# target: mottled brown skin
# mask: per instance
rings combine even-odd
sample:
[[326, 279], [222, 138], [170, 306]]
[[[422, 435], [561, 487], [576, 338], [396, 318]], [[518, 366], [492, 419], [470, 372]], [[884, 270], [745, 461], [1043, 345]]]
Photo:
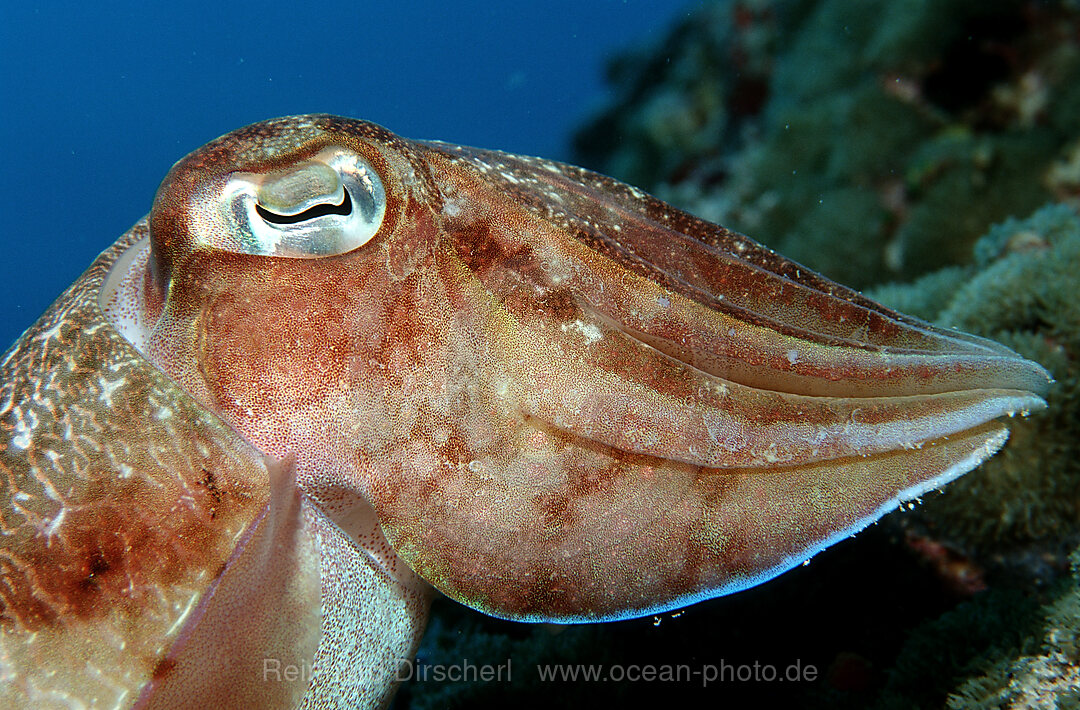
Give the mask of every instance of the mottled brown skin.
[[[1003, 445], [1008, 432], [995, 418], [1041, 408], [1047, 372], [994, 342], [939, 329], [885, 308], [735, 233], [685, 214], [621, 183], [571, 166], [509, 154], [403, 139], [373, 124], [320, 114], [267, 121], [226, 135], [180, 161], [164, 180], [150, 215], [148, 243], [134, 238], [114, 248], [125, 254], [103, 316], [176, 385], [266, 456], [291, 463], [304, 504], [294, 530], [321, 545], [322, 635], [305, 707], [386, 703], [395, 685], [385, 668], [415, 648], [426, 610], [426, 583], [486, 613], [519, 620], [600, 621], [652, 613], [759, 584], [865, 526], [892, 508], [971, 469]], [[370, 241], [333, 254], [269, 256], [237, 230], [229, 189], [239, 174], [302, 190], [319, 181], [304, 171], [328, 152], [359, 156], [383, 185], [386, 209]], [[213, 530], [232, 513], [235, 497], [227, 471], [200, 463], [187, 472]], [[359, 691], [347, 683], [362, 667], [379, 668]], [[105, 568], [83, 553], [82, 584]], [[313, 217], [303, 225], [316, 237], [336, 218]], [[24, 601], [26, 619], [46, 614]], [[177, 675], [165, 657], [157, 673]]]
[[[291, 613], [318, 621], [318, 577], [302, 573], [306, 560], [318, 561], [314, 549], [286, 533], [289, 508], [298, 508], [289, 472], [270, 464], [216, 416], [177, 388], [101, 318], [96, 295], [118, 255], [148, 234], [142, 223], [109, 249], [7, 353], [0, 367], [0, 432], [6, 445], [0, 453], [0, 469], [7, 497], [0, 514], [4, 535], [0, 556], [0, 650], [5, 678], [0, 687], [0, 706], [48, 707], [70, 696], [104, 705], [136, 701], [180, 669], [206, 673], [201, 661], [190, 656], [195, 628], [208, 611], [202, 603], [209, 591], [253, 567], [275, 599], [247, 591], [233, 597], [256, 627], [274, 614]], [[297, 638], [257, 639], [258, 646], [310, 662], [318, 638], [301, 629]], [[296, 702], [305, 688], [266, 688], [245, 694], [249, 681], [231, 686], [236, 698]], [[271, 544], [282, 546], [274, 560], [281, 574], [266, 569], [267, 559], [252, 558], [243, 551]], [[286, 477], [275, 513], [269, 513], [273, 476]], [[211, 676], [210, 687], [235, 682], [227, 671]], [[240, 631], [238, 638], [249, 639], [259, 634]]]

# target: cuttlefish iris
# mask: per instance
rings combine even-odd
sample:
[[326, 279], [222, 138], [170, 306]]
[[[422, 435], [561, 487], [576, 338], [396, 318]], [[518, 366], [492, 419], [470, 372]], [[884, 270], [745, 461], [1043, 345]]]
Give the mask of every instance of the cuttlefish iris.
[[272, 120], [229, 133], [179, 161], [165, 177], [149, 215], [115, 243], [5, 355], [1, 395], [4, 499], [0, 556], [0, 694], [6, 707], [77, 701], [113, 706], [379, 706], [392, 697], [397, 664], [416, 650], [432, 588], [487, 614], [523, 621], [596, 622], [651, 614], [755, 586], [789, 569], [898, 506], [971, 470], [1005, 444], [1008, 429], [998, 418], [1040, 409], [1050, 378], [1040, 366], [991, 341], [934, 326], [888, 309], [730, 230], [707, 223], [617, 181], [562, 163], [440, 143], [405, 140], [371, 123], [315, 114]]

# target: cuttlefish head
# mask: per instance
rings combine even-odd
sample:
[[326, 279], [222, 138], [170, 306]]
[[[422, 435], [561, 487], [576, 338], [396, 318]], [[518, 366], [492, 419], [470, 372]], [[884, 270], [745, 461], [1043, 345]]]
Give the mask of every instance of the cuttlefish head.
[[1008, 431], [998, 418], [1038, 410], [1051, 379], [1042, 368], [992, 341], [941, 329], [886, 308], [729, 230], [704, 222], [616, 181], [565, 164], [438, 143], [406, 141], [373, 124], [329, 116], [301, 116], [259, 123], [216, 140], [178, 163], [163, 183], [151, 212], [149, 255], [131, 259], [118, 326], [161, 369], [267, 455], [297, 457], [297, 481], [306, 498], [403, 585], [422, 578], [456, 599], [490, 614], [521, 620], [596, 621], [643, 615], [753, 586], [789, 569], [895, 507], [972, 469], [1004, 445]]

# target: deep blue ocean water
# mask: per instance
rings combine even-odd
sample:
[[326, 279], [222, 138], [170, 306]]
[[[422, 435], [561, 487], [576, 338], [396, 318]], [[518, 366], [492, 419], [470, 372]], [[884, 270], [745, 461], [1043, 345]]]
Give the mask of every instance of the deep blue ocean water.
[[4, 258], [0, 260], [0, 350], [5, 349], [101, 252], [149, 209], [157, 185], [173, 162], [210, 139], [242, 125], [276, 115], [324, 111], [373, 120], [406, 137], [434, 139], [566, 159], [570, 130], [604, 100], [603, 63], [614, 50], [661, 38], [673, 18], [689, 9], [690, 2], [661, 0], [549, 0], [543, 3], [445, 2], [329, 2], [316, 13], [289, 2], [186, 4], [128, 3], [6, 3], [0, 13], [0, 131], [5, 155], [0, 164]]

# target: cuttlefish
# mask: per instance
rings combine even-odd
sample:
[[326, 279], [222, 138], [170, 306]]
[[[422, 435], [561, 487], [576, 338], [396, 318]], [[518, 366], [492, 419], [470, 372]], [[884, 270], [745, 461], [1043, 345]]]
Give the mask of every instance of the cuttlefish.
[[723, 227], [700, 220], [614, 179], [548, 160], [399, 137], [376, 125], [326, 114], [269, 120], [220, 137], [178, 162], [165, 177], [149, 214], [107, 250], [4, 355], [0, 384], [3, 502], [0, 512], [0, 706], [360, 707], [385, 705], [422, 632], [432, 589], [489, 615], [528, 622], [599, 622], [657, 613], [764, 583], [907, 502], [968, 472], [1006, 443], [1003, 418], [1040, 409], [1050, 379], [1045, 369], [992, 341], [940, 328], [891, 310]]

